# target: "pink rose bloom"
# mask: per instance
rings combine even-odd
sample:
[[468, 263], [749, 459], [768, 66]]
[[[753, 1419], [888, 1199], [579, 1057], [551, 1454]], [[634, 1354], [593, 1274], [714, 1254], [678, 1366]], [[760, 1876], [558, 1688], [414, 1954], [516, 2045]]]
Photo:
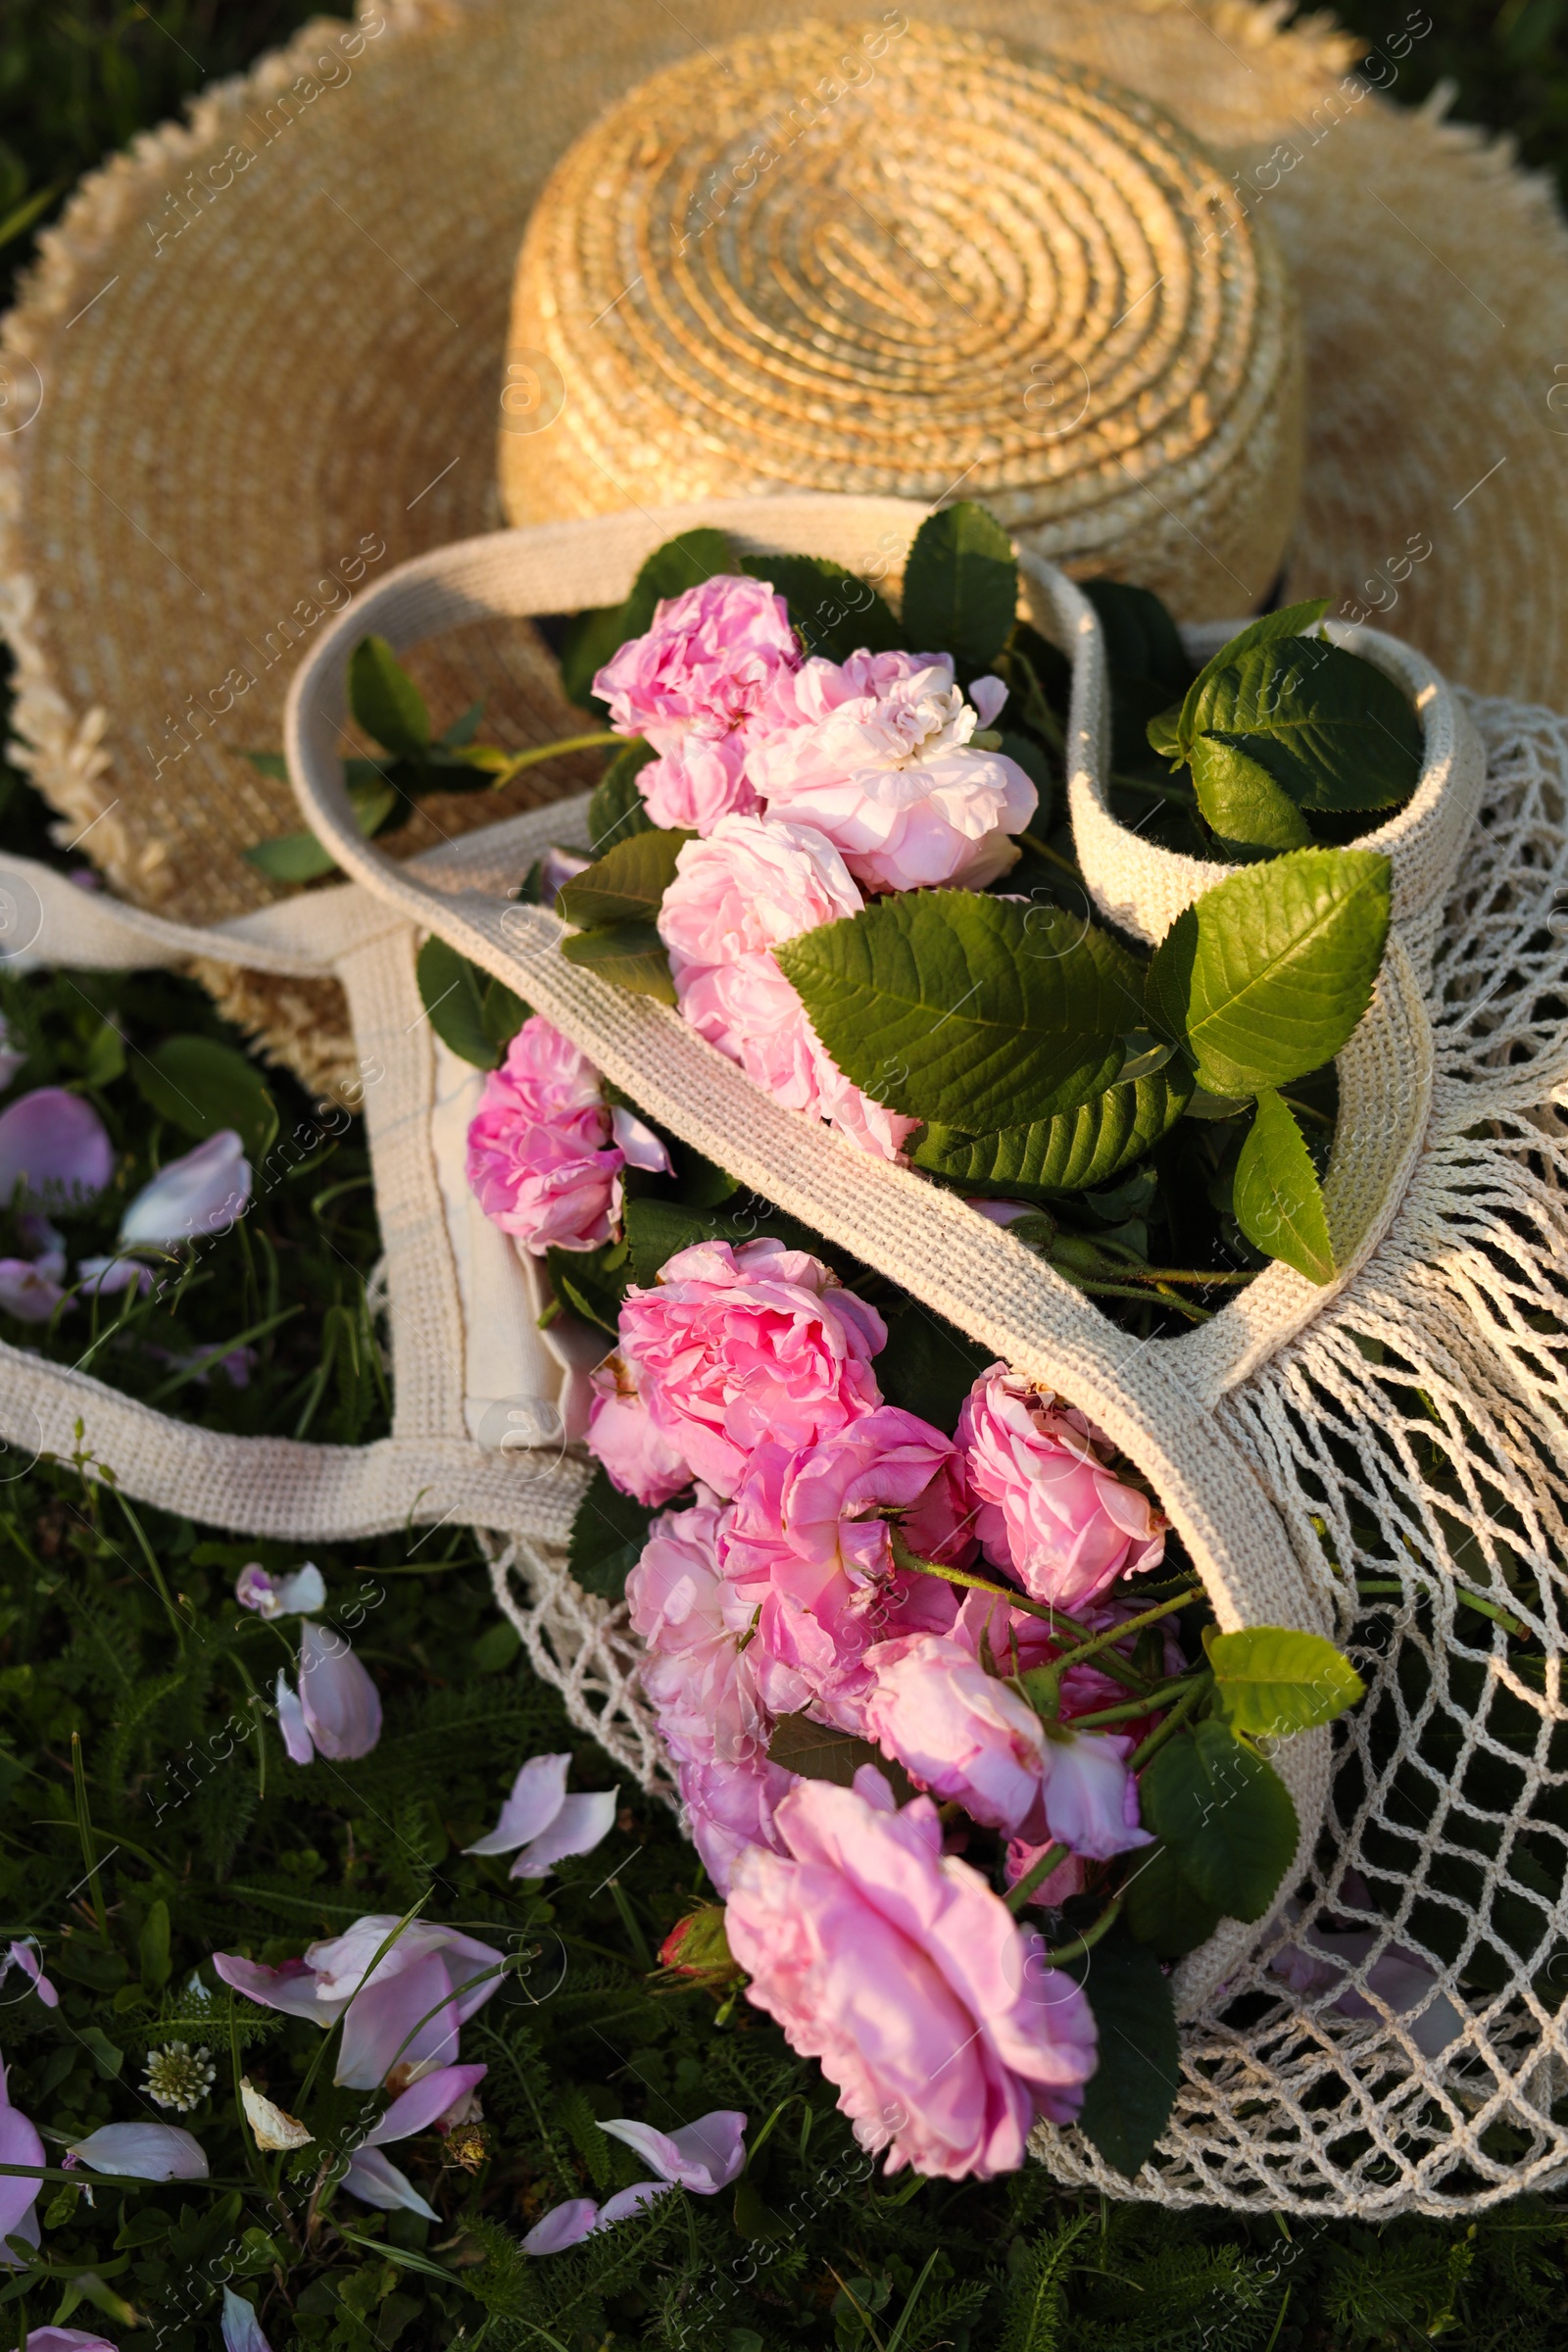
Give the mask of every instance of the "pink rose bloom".
[[963, 700], [948, 656], [860, 652], [842, 665], [816, 658], [807, 662], [769, 699], [772, 730], [750, 756], [749, 772], [772, 818], [795, 817], [822, 832], [842, 852], [850, 870], [868, 891], [901, 890], [947, 885], [982, 889], [1013, 865], [1019, 851], [1009, 836], [1028, 826], [1037, 809], [1037, 790], [1023, 769], [1004, 755], [972, 746], [975, 730], [996, 715], [1005, 695], [995, 678], [975, 681], [976, 708]]
[[750, 1652], [764, 1703], [776, 1714], [815, 1705], [844, 1728], [858, 1733], [872, 1680], [865, 1653], [894, 1632], [910, 1634], [950, 1626], [957, 1608], [955, 1590], [936, 1579], [896, 1571], [885, 1510], [903, 1513], [906, 1538], [920, 1557], [942, 1556], [960, 1566], [973, 1547], [962, 1526], [965, 1503], [959, 1458], [952, 1441], [906, 1410], [883, 1406], [816, 1444], [797, 1448], [768, 1439], [756, 1447], [717, 1545], [722, 1567], [749, 1608], [760, 1608], [756, 1639]]
[[619, 1354], [611, 1354], [590, 1374], [593, 1393], [587, 1436], [588, 1450], [601, 1461], [612, 1483], [648, 1507], [657, 1507], [691, 1483], [692, 1470], [683, 1453], [655, 1422], [640, 1392], [635, 1375]]
[[961, 1409], [956, 1435], [965, 1453], [970, 1487], [980, 1505], [973, 1522], [987, 1560], [1015, 1574], [1032, 1597], [1076, 1612], [1121, 1576], [1153, 1568], [1162, 1559], [1166, 1522], [1140, 1492], [1115, 1478], [1097, 1453], [1093, 1427], [1084, 1415], [997, 1363], [977, 1380]]
[[632, 1627], [647, 1647], [640, 1678], [658, 1715], [661, 1734], [678, 1763], [754, 1761], [764, 1754], [771, 1726], [759, 1697], [749, 1652], [739, 1647], [755, 1613], [720, 1571], [714, 1544], [728, 1514], [708, 1497], [692, 1509], [656, 1519], [638, 1564], [627, 1577], [626, 1597]]
[[1067, 1846], [1074, 1854], [1103, 1860], [1152, 1842], [1152, 1835], [1141, 1826], [1138, 1785], [1127, 1764], [1136, 1742], [1125, 1733], [1076, 1732], [1064, 1723], [1049, 1727], [1043, 1752], [1044, 1779], [1043, 1799], [1045, 1827], [1051, 1838]]
[[796, 1775], [760, 1756], [748, 1759], [679, 1764], [676, 1779], [685, 1809], [685, 1824], [710, 1880], [720, 1894], [728, 1895], [736, 1866], [743, 1854], [759, 1845], [781, 1853], [784, 1848], [775, 1825], [776, 1805], [796, 1783]]
[[888, 2152], [886, 2166], [949, 2179], [989, 2178], [1020, 2167], [1036, 2116], [1067, 2123], [1079, 2112], [1098, 2050], [1092, 2012], [1079, 1986], [1044, 1963], [1041, 1938], [1021, 1929], [975, 1870], [944, 1853], [936, 1808], [922, 1796], [899, 1813], [880, 1774], [862, 1768], [853, 1791], [815, 1781], [799, 1783], [778, 1804], [775, 1824], [788, 1855], [754, 1847], [737, 1862], [725, 1919], [731, 1950], [751, 1978], [747, 1998], [777, 2020], [794, 2049], [820, 2062], [862, 2149]]
[[686, 844], [661, 907], [658, 927], [668, 951], [682, 1014], [715, 1048], [740, 1064], [757, 1085], [787, 1107], [828, 1119], [863, 1148], [892, 1158], [916, 1123], [872, 1102], [846, 1079], [817, 1042], [799, 998], [776, 962], [771, 950], [788, 940], [859, 911], [864, 902], [836, 848], [810, 826], [747, 815], [721, 818], [707, 839]]
[[858, 913], [864, 902], [836, 848], [808, 823], [787, 823], [755, 815], [723, 817], [708, 839], [688, 842], [679, 853], [674, 875], [661, 905], [658, 925], [678, 979], [683, 965], [727, 965], [738, 956], [769, 949], [829, 922]]
[[621, 647], [594, 679], [594, 693], [610, 705], [612, 728], [626, 735], [643, 736], [660, 756], [637, 779], [656, 824], [708, 831], [725, 814], [757, 808], [757, 796], [746, 774], [746, 751], [758, 711], [801, 657], [785, 602], [764, 583], [742, 575], [718, 575], [658, 606], [649, 631]]
[[478, 1109], [468, 1129], [467, 1179], [486, 1215], [539, 1257], [552, 1246], [585, 1251], [612, 1239], [619, 1218], [622, 1168], [628, 1163], [667, 1172], [667, 1152], [653, 1132], [622, 1107], [612, 1113], [603, 1099], [598, 1073], [584, 1055], [543, 1017], [532, 1014], [510, 1043], [503, 1067], [487, 1075]]
[[874, 1678], [863, 1711], [867, 1736], [905, 1766], [916, 1783], [940, 1801], [957, 1801], [975, 1821], [1016, 1835], [1041, 1821], [1046, 1736], [1039, 1716], [1006, 1683], [987, 1673], [963, 1643], [946, 1635], [916, 1634], [882, 1642], [867, 1653], [866, 1664]]
[[767, 1436], [798, 1447], [834, 1433], [875, 1408], [881, 1399], [869, 1360], [886, 1343], [886, 1328], [877, 1312], [836, 1282], [819, 1260], [768, 1238], [735, 1247], [723, 1241], [699, 1244], [670, 1257], [654, 1287], [629, 1290], [620, 1313], [620, 1356], [634, 1377], [654, 1423], [716, 1495], [731, 1495], [755, 1447]]

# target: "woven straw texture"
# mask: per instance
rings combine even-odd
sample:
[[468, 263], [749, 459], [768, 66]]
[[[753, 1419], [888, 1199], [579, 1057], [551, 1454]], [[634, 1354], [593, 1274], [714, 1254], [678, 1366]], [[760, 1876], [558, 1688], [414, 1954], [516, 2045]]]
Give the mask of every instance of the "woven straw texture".
[[540, 355], [526, 381], [541, 401], [570, 387], [550, 432], [499, 434], [501, 496], [514, 524], [799, 486], [941, 501], [957, 482], [1043, 557], [1142, 581], [1195, 619], [1234, 604], [1233, 577], [1273, 580], [1295, 519], [1302, 455], [1300, 343], [1278, 246], [1261, 219], [1252, 223], [1209, 155], [1155, 107], [1082, 70], [1030, 65], [999, 43], [912, 24], [896, 41], [816, 24], [686, 60], [629, 93], [567, 151], [536, 206], [519, 257], [509, 348]]
[[[493, 473], [516, 246], [548, 172], [606, 107], [652, 74], [758, 29], [742, 0], [598, 0], [590, 39], [565, 0], [408, 0], [365, 15], [363, 47], [345, 56], [342, 25], [323, 23], [83, 181], [4, 327], [20, 429], [0, 436], [0, 617], [18, 659], [18, 729], [31, 773], [122, 895], [200, 925], [261, 906], [273, 894], [240, 852], [295, 822], [290, 797], [227, 748], [276, 745], [285, 677], [347, 586], [497, 520]], [[1244, 0], [929, 0], [922, 18], [1102, 74], [1164, 109], [1218, 156], [1221, 177], [1284, 249], [1301, 312], [1306, 359], [1306, 466], [1291, 586], [1375, 607], [1452, 677], [1568, 707], [1568, 642], [1556, 622], [1568, 588], [1568, 506], [1554, 370], [1568, 349], [1568, 244], [1544, 184], [1513, 172], [1505, 148], [1393, 106], [1370, 89], [1401, 72], [1393, 43], [1353, 75], [1359, 49], [1313, 17], [1288, 29]], [[538, 742], [568, 730], [548, 666], [525, 623], [446, 638], [425, 679], [444, 717], [485, 693], [498, 737]], [[315, 1082], [352, 1076], [349, 1031], [331, 982], [231, 971], [219, 994]], [[1203, 556], [1202, 610], [1247, 611], [1271, 584]], [[436, 804], [416, 849], [485, 811], [449, 799]], [[820, 13], [820, 1], [777, 0], [767, 24], [782, 31]], [[561, 769], [540, 793], [587, 780]], [[890, 243], [888, 269], [916, 275]]]

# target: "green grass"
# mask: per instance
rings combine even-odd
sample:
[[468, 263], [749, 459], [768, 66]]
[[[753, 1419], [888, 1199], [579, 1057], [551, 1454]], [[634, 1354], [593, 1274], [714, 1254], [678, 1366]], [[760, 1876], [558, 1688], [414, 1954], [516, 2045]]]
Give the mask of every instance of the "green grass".
[[[696, 1862], [664, 1811], [626, 1787], [612, 1839], [529, 1897], [498, 1862], [464, 1857], [523, 1757], [567, 1747], [576, 1788], [609, 1787], [615, 1773], [520, 1664], [470, 1534], [449, 1528], [318, 1552], [331, 1602], [385, 1696], [385, 1736], [361, 1764], [293, 1766], [260, 1705], [291, 1644], [231, 1600], [245, 1559], [286, 1569], [300, 1556], [139, 1509], [74, 1462], [44, 1462], [0, 1483], [0, 1925], [37, 1937], [63, 1999], [50, 2013], [9, 1977], [0, 1990], [0, 2034], [12, 2100], [44, 2130], [52, 2160], [94, 2124], [147, 2112], [136, 2094], [149, 2046], [208, 2037], [219, 2071], [214, 2092], [186, 2121], [210, 2155], [211, 2183], [88, 2191], [80, 2172], [45, 2187], [41, 2254], [0, 2286], [0, 2344], [57, 2318], [140, 2352], [215, 2352], [222, 2277], [260, 2307], [273, 2347], [638, 2347], [654, 2352], [1318, 2352], [1454, 2343], [1540, 2352], [1565, 2340], [1563, 2221], [1534, 2199], [1470, 2224], [1311, 2225], [1113, 2206], [1057, 2193], [1038, 2168], [990, 2187], [864, 2179], [828, 2088], [753, 2010], [651, 1984], [647, 1958], [700, 1886]], [[364, 1444], [385, 1427], [385, 1381], [364, 1286], [379, 1250], [362, 1137], [351, 1125], [271, 1185], [252, 1215], [154, 1298], [3, 1335], [74, 1361], [209, 1426]], [[279, 1960], [361, 1914], [421, 1905], [513, 1955], [508, 1985], [465, 2034], [465, 2056], [487, 2060], [485, 2148], [467, 2173], [430, 2136], [393, 2151], [444, 2219], [381, 2215], [338, 2193], [307, 2229], [305, 2197], [356, 2102], [308, 2073], [320, 2045], [312, 2028], [226, 2003], [209, 1966], [214, 1948]], [[88, 7], [12, 0], [0, 24], [0, 226], [41, 197], [43, 219], [77, 172], [316, 12], [293, 6]], [[160, 1127], [137, 1082], [138, 1058], [174, 1034], [240, 1044], [191, 983], [169, 976], [40, 975], [0, 981], [0, 1006], [31, 1055], [18, 1086], [69, 1083], [92, 1094], [122, 1154], [115, 1195], [67, 1230], [78, 1250], [108, 1242], [124, 1193], [191, 1138]], [[779, 2119], [741, 2197], [671, 2200], [581, 2252], [530, 2265], [514, 2241], [548, 2204], [624, 2182], [635, 2168], [596, 2120], [630, 2113], [668, 2124], [721, 2104]], [[1517, 129], [1529, 160], [1561, 169], [1568, 0], [1510, 0], [1502, 9], [1446, 6], [1400, 69], [1401, 98], [1455, 74], [1459, 115]], [[295, 2158], [250, 2153], [234, 2108], [241, 2068], [318, 2134]], [[0, 785], [0, 832], [10, 846], [53, 858], [45, 811], [11, 772]], [[311, 1112], [288, 1077], [266, 1073], [285, 1128]], [[256, 1352], [243, 1386], [208, 1362], [245, 1337]], [[1350, 12], [1374, 42], [1405, 24], [1403, 7]], [[0, 245], [0, 268], [25, 257], [25, 222]]]

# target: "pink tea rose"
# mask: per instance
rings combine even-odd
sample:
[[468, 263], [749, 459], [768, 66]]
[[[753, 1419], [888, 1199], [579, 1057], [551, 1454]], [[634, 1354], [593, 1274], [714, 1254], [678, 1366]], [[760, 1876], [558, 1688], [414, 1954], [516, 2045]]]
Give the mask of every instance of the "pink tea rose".
[[684, 965], [726, 965], [740, 956], [771, 948], [834, 920], [858, 913], [864, 902], [836, 848], [808, 823], [786, 823], [754, 815], [722, 818], [709, 838], [686, 843], [678, 855], [675, 873], [661, 904], [658, 926], [678, 979]]
[[1004, 692], [994, 678], [975, 682], [985, 714], [963, 699], [947, 656], [860, 652], [841, 665], [818, 658], [806, 662], [769, 699], [773, 729], [752, 753], [748, 769], [773, 819], [791, 816], [816, 828], [840, 849], [852, 874], [871, 892], [953, 886], [982, 889], [1014, 864], [1019, 851], [1009, 836], [1028, 826], [1038, 807], [1037, 789], [1022, 768], [1000, 752], [975, 747], [970, 738], [999, 711]]
[[958, 1455], [952, 1440], [902, 1408], [882, 1406], [815, 1444], [794, 1448], [769, 1439], [756, 1447], [717, 1544], [724, 1572], [748, 1605], [760, 1611], [750, 1657], [764, 1703], [776, 1714], [815, 1705], [844, 1728], [858, 1733], [871, 1681], [865, 1653], [894, 1633], [915, 1633], [952, 1624], [957, 1594], [941, 1580], [896, 1571], [885, 1510], [902, 1514], [906, 1539], [916, 1553], [961, 1565], [973, 1547], [961, 1525], [965, 1502]]
[[950, 1636], [916, 1634], [886, 1641], [869, 1651], [865, 1662], [874, 1679], [863, 1709], [866, 1733], [938, 1801], [957, 1801], [975, 1821], [1016, 1835], [1043, 1826], [1044, 1730], [1038, 1715], [1005, 1682], [987, 1673], [965, 1644]]
[[899, 1813], [879, 1773], [862, 1768], [854, 1790], [815, 1781], [801, 1781], [779, 1803], [775, 1822], [788, 1855], [755, 1847], [737, 1862], [725, 1918], [731, 1951], [751, 1978], [747, 1998], [776, 2019], [796, 2052], [819, 2060], [862, 2149], [887, 2152], [887, 2173], [908, 2166], [946, 2179], [989, 2178], [1020, 2167], [1035, 2117], [1065, 2123], [1078, 2113], [1097, 2055], [1096, 2028], [1086, 1997], [1070, 1979], [1045, 1964], [1041, 1939], [1020, 1927], [975, 1870], [942, 1852], [942, 1832], [934, 1804], [920, 1796]]
[[812, 1033], [802, 1004], [771, 953], [781, 943], [860, 911], [863, 902], [836, 848], [810, 826], [735, 814], [718, 821], [708, 838], [685, 845], [660, 909], [659, 929], [668, 951], [682, 1015], [716, 1049], [740, 1063], [754, 1082], [786, 1106], [828, 1119], [863, 1148], [894, 1158], [915, 1123], [871, 1102], [840, 1072]]
[[648, 1507], [658, 1507], [691, 1483], [692, 1470], [683, 1453], [655, 1422], [640, 1392], [635, 1373], [619, 1354], [611, 1354], [591, 1374], [592, 1396], [587, 1437], [588, 1450], [601, 1461], [612, 1483]]
[[886, 1344], [886, 1328], [877, 1312], [840, 1285], [820, 1261], [769, 1238], [736, 1246], [720, 1241], [698, 1244], [670, 1257], [655, 1286], [629, 1290], [620, 1313], [620, 1356], [635, 1379], [653, 1421], [717, 1496], [731, 1496], [754, 1448], [766, 1436], [798, 1446], [838, 1431], [881, 1401], [869, 1359]]
[[965, 1454], [969, 1484], [979, 1505], [973, 1524], [986, 1557], [996, 1566], [1013, 1572], [1032, 1597], [1076, 1612], [1121, 1576], [1153, 1568], [1162, 1558], [1167, 1523], [1140, 1492], [1114, 1477], [1096, 1450], [1096, 1432], [1083, 1414], [998, 1363], [977, 1379], [960, 1412], [956, 1435]]
[[657, 1714], [662, 1737], [678, 1763], [752, 1761], [764, 1754], [771, 1724], [760, 1700], [750, 1655], [740, 1647], [755, 1613], [720, 1571], [714, 1544], [728, 1513], [709, 1497], [700, 1497], [697, 1507], [656, 1519], [638, 1563], [626, 1580], [626, 1598], [632, 1627], [646, 1647], [640, 1678]]
[[741, 1067], [759, 1088], [785, 1107], [826, 1120], [859, 1148], [893, 1160], [918, 1122], [873, 1102], [845, 1077], [819, 1045], [800, 1000], [769, 950], [742, 956], [728, 965], [686, 965], [676, 983], [681, 1014], [699, 1034]]
[[486, 1215], [538, 1257], [552, 1246], [573, 1250], [590, 1250], [612, 1238], [619, 1220], [622, 1169], [627, 1163], [667, 1172], [669, 1161], [663, 1146], [642, 1122], [618, 1107], [612, 1114], [604, 1102], [598, 1073], [584, 1055], [544, 1018], [532, 1014], [510, 1043], [503, 1067], [489, 1073], [467, 1137], [467, 1179]]
[[721, 1895], [728, 1894], [736, 1866], [744, 1854], [757, 1847], [784, 1851], [775, 1824], [777, 1804], [796, 1783], [796, 1775], [760, 1756], [741, 1760], [683, 1763], [677, 1766], [677, 1784], [685, 1810], [685, 1824], [710, 1880]]
[[644, 737], [661, 757], [637, 778], [655, 824], [708, 831], [727, 813], [756, 808], [757, 796], [746, 774], [746, 749], [760, 707], [801, 657], [785, 604], [766, 584], [743, 575], [717, 575], [672, 599], [661, 600], [648, 632], [622, 646], [594, 678], [594, 693], [610, 705], [612, 726], [621, 734]]

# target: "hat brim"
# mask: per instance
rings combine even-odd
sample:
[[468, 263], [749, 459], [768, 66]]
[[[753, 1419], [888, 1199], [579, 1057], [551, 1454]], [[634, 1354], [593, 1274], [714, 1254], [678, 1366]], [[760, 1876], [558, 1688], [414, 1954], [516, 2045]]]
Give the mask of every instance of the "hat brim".
[[[694, 48], [715, 49], [756, 22], [739, 0], [684, 0], [679, 14], [601, 0], [591, 31], [558, 0], [409, 0], [351, 28], [323, 21], [83, 182], [7, 323], [8, 432], [0, 433], [0, 614], [19, 661], [17, 727], [37, 783], [119, 891], [171, 914], [210, 922], [271, 895], [243, 849], [297, 822], [287, 788], [259, 775], [234, 750], [275, 748], [286, 681], [312, 632], [354, 587], [411, 555], [496, 525], [495, 447], [515, 246], [537, 190], [562, 150], [613, 96]], [[1402, 62], [1311, 24], [1286, 32], [1242, 0], [945, 0], [925, 16], [1090, 66], [1154, 98], [1216, 151], [1249, 206], [1264, 207], [1294, 268], [1306, 335], [1308, 464], [1288, 586], [1397, 631], [1470, 688], [1557, 703], [1568, 689], [1568, 648], [1557, 625], [1568, 528], [1568, 239], [1547, 191], [1476, 134], [1390, 104]], [[483, 692], [494, 733], [542, 742], [572, 727], [541, 641], [521, 624], [462, 633], [422, 657], [439, 721]], [[224, 979], [224, 1003], [315, 1080], [331, 1079], [342, 1034], [329, 1004], [305, 987]], [[438, 803], [419, 822], [425, 838], [498, 813], [492, 801]], [[582, 770], [538, 771], [532, 795], [580, 787]], [[815, 14], [786, 0], [778, 25]]]

